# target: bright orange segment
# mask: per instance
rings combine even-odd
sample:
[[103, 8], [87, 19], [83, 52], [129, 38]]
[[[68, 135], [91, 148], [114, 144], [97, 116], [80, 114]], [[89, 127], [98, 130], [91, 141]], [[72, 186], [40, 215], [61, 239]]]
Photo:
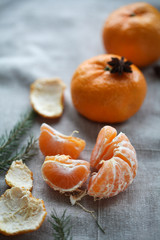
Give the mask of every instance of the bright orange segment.
[[99, 133], [97, 139], [95, 146], [92, 152], [90, 162], [91, 166], [98, 169], [99, 168], [98, 166], [101, 160], [102, 160], [104, 155], [105, 155], [108, 145], [117, 134], [117, 132], [115, 128], [108, 126], [106, 126], [102, 128]]
[[84, 149], [86, 144], [85, 141], [79, 138], [71, 136], [67, 136], [62, 134], [54, 129], [48, 125], [44, 123], [43, 123], [41, 127], [41, 131], [39, 139], [39, 146], [42, 153], [46, 156], [53, 156], [58, 154], [62, 154], [69, 155], [74, 159], [78, 158], [78, 157], [83, 149]]
[[42, 174], [43, 178], [50, 187], [56, 190], [58, 190], [62, 192], [68, 192], [73, 191], [80, 187], [87, 179], [90, 173], [90, 165], [87, 161], [81, 160], [74, 160], [69, 158], [69, 156], [63, 155], [57, 155], [55, 156], [49, 156], [45, 158], [45, 161], [42, 166]]
[[97, 141], [92, 153], [90, 162], [92, 167], [96, 167], [95, 168], [100, 170], [92, 176], [89, 183], [88, 190], [88, 194], [95, 197], [100, 198], [105, 198], [117, 195], [119, 192], [123, 191], [131, 184], [133, 180], [136, 175], [138, 165], [135, 150], [128, 139], [125, 134], [121, 133], [116, 137], [116, 130], [109, 126], [104, 126], [101, 130], [97, 138]]

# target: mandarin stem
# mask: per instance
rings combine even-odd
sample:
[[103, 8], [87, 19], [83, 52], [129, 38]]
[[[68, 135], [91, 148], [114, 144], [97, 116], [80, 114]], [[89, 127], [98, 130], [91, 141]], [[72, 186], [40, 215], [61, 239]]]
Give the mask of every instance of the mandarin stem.
[[97, 225], [104, 234], [105, 234], [105, 230], [102, 228], [97, 219], [95, 215], [94, 216], [94, 211], [89, 210], [87, 209], [81, 204], [77, 202], [75, 203], [82, 208], [85, 212], [90, 213], [92, 217], [93, 217], [96, 222]]

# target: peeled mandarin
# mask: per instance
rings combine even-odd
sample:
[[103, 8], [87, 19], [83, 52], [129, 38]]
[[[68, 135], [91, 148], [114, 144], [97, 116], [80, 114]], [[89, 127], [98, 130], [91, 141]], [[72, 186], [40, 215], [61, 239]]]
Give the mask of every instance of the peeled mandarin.
[[108, 126], [104, 126], [101, 130], [98, 135], [96, 143], [91, 155], [90, 163], [92, 167], [98, 170], [96, 171], [90, 179], [88, 189], [88, 194], [96, 198], [106, 198], [114, 196], [125, 190], [132, 182], [135, 177], [137, 172], [138, 164], [136, 155], [136, 151], [125, 134], [120, 132], [117, 136], [116, 130], [112, 127]]

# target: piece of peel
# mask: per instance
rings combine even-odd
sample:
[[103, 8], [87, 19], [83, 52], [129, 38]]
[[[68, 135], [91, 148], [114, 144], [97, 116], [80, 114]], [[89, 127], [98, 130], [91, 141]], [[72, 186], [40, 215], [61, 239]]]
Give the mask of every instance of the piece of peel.
[[11, 187], [20, 187], [25, 189], [31, 191], [33, 186], [33, 174], [29, 168], [21, 161], [23, 160], [16, 160], [18, 161], [13, 161], [5, 177], [6, 184]]
[[37, 230], [41, 225], [43, 222], [45, 218], [47, 213], [44, 204], [43, 200], [34, 198], [30, 192], [21, 188], [17, 187], [13, 187], [13, 188], [6, 190], [6, 191], [0, 198], [0, 233], [10, 236], [11, 235], [15, 235], [29, 232]]
[[86, 194], [87, 196], [86, 190], [79, 190], [79, 192], [75, 192], [74, 194], [70, 194], [70, 201], [72, 205], [73, 205], [77, 204], [75, 203], [81, 200]]
[[64, 90], [66, 86], [65, 85], [61, 79], [57, 78], [52, 78], [54, 79], [39, 79], [32, 83], [30, 89], [30, 101], [33, 108], [37, 113], [44, 117], [51, 118], [56, 118], [61, 116], [63, 112], [64, 104], [63, 106], [64, 94]]

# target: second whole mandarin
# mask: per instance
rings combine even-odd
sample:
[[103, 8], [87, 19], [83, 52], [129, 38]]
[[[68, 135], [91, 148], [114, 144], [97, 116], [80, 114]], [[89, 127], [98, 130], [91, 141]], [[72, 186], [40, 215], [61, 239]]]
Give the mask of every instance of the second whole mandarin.
[[106, 49], [107, 53], [115, 54], [120, 55], [125, 57], [139, 67], [143, 67], [147, 66], [151, 64], [160, 58], [160, 13], [158, 9], [151, 5], [147, 3], [143, 2], [136, 2], [123, 6], [116, 10], [111, 13], [108, 17], [103, 27], [103, 36], [102, 36], [105, 49]]

